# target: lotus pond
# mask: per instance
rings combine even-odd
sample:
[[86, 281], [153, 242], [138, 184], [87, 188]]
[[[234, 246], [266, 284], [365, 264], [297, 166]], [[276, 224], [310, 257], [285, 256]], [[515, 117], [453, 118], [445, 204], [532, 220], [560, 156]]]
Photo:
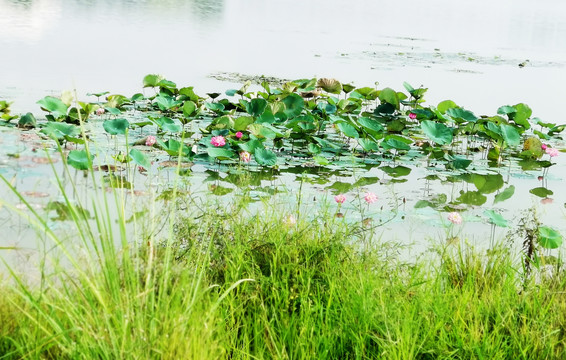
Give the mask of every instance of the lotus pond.
[[[151, 201], [166, 201], [173, 187], [194, 196], [227, 203], [237, 199], [247, 204], [266, 202], [280, 204], [289, 211], [289, 217], [308, 216], [310, 208], [324, 208], [333, 216], [352, 222], [359, 222], [382, 238], [415, 245], [416, 250], [426, 249], [430, 239], [467, 240], [488, 247], [493, 239], [508, 236], [518, 247], [529, 230], [544, 248], [558, 248], [562, 241], [565, 199], [559, 187], [564, 172], [562, 132], [566, 126], [540, 120], [527, 104], [503, 104], [492, 114], [477, 114], [447, 99], [431, 106], [426, 101], [427, 88], [404, 83], [401, 89], [355, 86], [326, 78], [301, 79], [275, 84], [264, 81], [259, 84], [245, 83], [239, 88], [201, 94], [194, 86], [181, 86], [159, 75], [151, 74], [143, 77], [143, 88], [136, 94], [114, 94], [107, 91], [80, 96], [67, 92], [58, 97], [47, 96], [37, 101], [44, 113], [11, 114], [9, 102], [0, 101], [2, 125], [0, 174], [19, 191], [32, 206], [45, 213], [53, 227], [64, 226], [68, 213], [53, 180], [53, 171], [61, 173], [72, 194], [83, 204], [89, 204], [88, 195], [93, 188], [120, 189], [143, 205]], [[16, 215], [4, 208], [0, 216], [12, 240], [3, 247], [33, 247], [33, 238]], [[12, 203], [23, 209], [22, 200], [4, 190], [4, 203]], [[88, 218], [91, 210], [85, 205], [84, 214]], [[72, 172], [63, 172], [65, 163]]]

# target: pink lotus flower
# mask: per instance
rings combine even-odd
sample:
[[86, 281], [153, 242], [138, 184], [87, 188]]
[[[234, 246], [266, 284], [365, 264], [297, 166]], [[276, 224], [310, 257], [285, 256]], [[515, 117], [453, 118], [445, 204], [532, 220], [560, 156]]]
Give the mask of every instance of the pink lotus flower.
[[373, 203], [378, 200], [378, 199], [377, 195], [371, 192], [367, 192], [364, 197], [364, 200], [369, 204]]
[[249, 152], [245, 151], [244, 151], [239, 154], [240, 160], [240, 161], [245, 163], [249, 163], [251, 158], [251, 154]]
[[99, 107], [96, 111], [96, 115], [99, 116], [103, 115], [105, 113], [105, 109], [101, 107]]
[[145, 144], [147, 146], [153, 146], [156, 142], [156, 137], [151, 135], [147, 136]]
[[546, 144], [542, 144], [541, 146], [542, 150], [546, 150], [548, 146]]
[[243, 137], [243, 133], [241, 131], [237, 131], [239, 132], [236, 132], [235, 136], [237, 139], [241, 139]]
[[461, 216], [458, 212], [450, 212], [448, 216], [448, 220], [454, 224], [460, 224], [463, 222], [463, 218]]
[[417, 118], [417, 115], [414, 113], [409, 113], [409, 118], [413, 120]]
[[221, 147], [225, 145], [226, 143], [225, 138], [222, 136], [215, 136], [214, 138], [213, 136], [210, 143], [216, 147]]
[[346, 200], [346, 196], [342, 194], [341, 194], [334, 196], [334, 201], [335, 199], [336, 203], [341, 204], [345, 202]]
[[555, 157], [559, 155], [559, 151], [555, 148], [551, 148], [547, 147], [545, 150], [546, 153], [551, 157]]

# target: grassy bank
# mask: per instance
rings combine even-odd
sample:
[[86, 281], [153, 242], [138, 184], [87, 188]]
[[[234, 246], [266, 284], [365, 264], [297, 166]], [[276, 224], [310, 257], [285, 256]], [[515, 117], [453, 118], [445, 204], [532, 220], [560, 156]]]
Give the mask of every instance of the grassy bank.
[[323, 213], [295, 223], [279, 209], [267, 207], [261, 216], [248, 213], [245, 207], [225, 207], [211, 205], [201, 209], [188, 207], [171, 225], [170, 237], [145, 241], [139, 246], [128, 245], [119, 250], [105, 243], [71, 268], [60, 269], [43, 278], [40, 285], [26, 286], [24, 279], [3, 279], [0, 301], [0, 359], [225, 359], [375, 359], [559, 359], [565, 357], [566, 297], [563, 274], [544, 279], [524, 278], [518, 260], [503, 249], [493, 250], [487, 254], [454, 245], [438, 249], [437, 255], [405, 263], [396, 256], [396, 249], [386, 244], [359, 246], [364, 230]]

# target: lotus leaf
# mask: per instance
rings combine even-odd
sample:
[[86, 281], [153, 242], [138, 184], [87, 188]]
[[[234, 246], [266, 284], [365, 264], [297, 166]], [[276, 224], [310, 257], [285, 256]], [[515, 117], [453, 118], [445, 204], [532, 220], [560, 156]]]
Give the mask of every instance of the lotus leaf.
[[501, 227], [506, 227], [508, 226], [507, 222], [502, 215], [498, 213], [493, 210], [484, 210], [484, 215], [488, 217], [488, 222], [494, 225]]
[[103, 127], [106, 132], [111, 135], [125, 134], [127, 130], [129, 127], [129, 122], [125, 119], [121, 118], [116, 119], [108, 120], [107, 120], [103, 122]]
[[47, 96], [37, 102], [43, 110], [48, 111], [56, 119], [67, 116], [68, 106], [61, 101], [62, 100], [51, 96]]
[[321, 88], [325, 91], [329, 93], [335, 94], [339, 94], [343, 91], [342, 85], [338, 80], [331, 78], [320, 78], [317, 83], [316, 86]]
[[164, 80], [163, 76], [155, 74], [149, 74], [145, 76], [143, 80], [143, 86], [144, 88], [149, 87], [157, 87], [159, 82], [163, 80]]
[[71, 150], [67, 157], [67, 163], [73, 167], [79, 170], [86, 170], [91, 169], [93, 156], [88, 154], [85, 150]]
[[129, 154], [133, 161], [138, 165], [142, 167], [147, 170], [151, 168], [151, 163], [146, 155], [142, 152], [136, 149], [131, 149], [130, 153]]
[[537, 239], [543, 248], [550, 249], [556, 249], [562, 244], [563, 240], [562, 235], [557, 231], [547, 226], [540, 226], [538, 229], [538, 235]]
[[443, 124], [428, 120], [421, 121], [421, 127], [423, 131], [431, 140], [440, 145], [445, 145], [451, 143], [453, 139], [453, 134], [452, 129]]
[[254, 152], [254, 157], [257, 163], [263, 166], [272, 166], [276, 165], [277, 161], [277, 157], [276, 154], [269, 150], [262, 148], [257, 148]]

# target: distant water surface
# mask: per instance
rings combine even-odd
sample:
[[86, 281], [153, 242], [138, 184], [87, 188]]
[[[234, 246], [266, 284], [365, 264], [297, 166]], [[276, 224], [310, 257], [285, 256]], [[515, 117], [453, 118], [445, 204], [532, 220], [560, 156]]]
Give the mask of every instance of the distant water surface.
[[[331, 77], [360, 86], [373, 86], [375, 82], [401, 90], [403, 81], [429, 87], [428, 99], [431, 104], [449, 98], [478, 113], [494, 113], [499, 105], [526, 102], [533, 108], [535, 115], [547, 121], [566, 122], [566, 118], [557, 110], [565, 95], [563, 83], [566, 77], [566, 3], [558, 0], [527, 1], [523, 0], [476, 1], [472, 2], [442, 0], [390, 2], [371, 0], [344, 1], [332, 0], [293, 0], [275, 1], [253, 0], [104, 0], [0, 0], [0, 98], [12, 100], [14, 112], [39, 111], [36, 101], [47, 94], [58, 94], [63, 90], [76, 88], [79, 95], [106, 90], [127, 95], [140, 91], [142, 77], [149, 73], [159, 73], [183, 86], [195, 86], [196, 92], [221, 91], [232, 86], [213, 80], [209, 75], [221, 72], [274, 76], [286, 78]], [[523, 69], [517, 65], [529, 59]]]

